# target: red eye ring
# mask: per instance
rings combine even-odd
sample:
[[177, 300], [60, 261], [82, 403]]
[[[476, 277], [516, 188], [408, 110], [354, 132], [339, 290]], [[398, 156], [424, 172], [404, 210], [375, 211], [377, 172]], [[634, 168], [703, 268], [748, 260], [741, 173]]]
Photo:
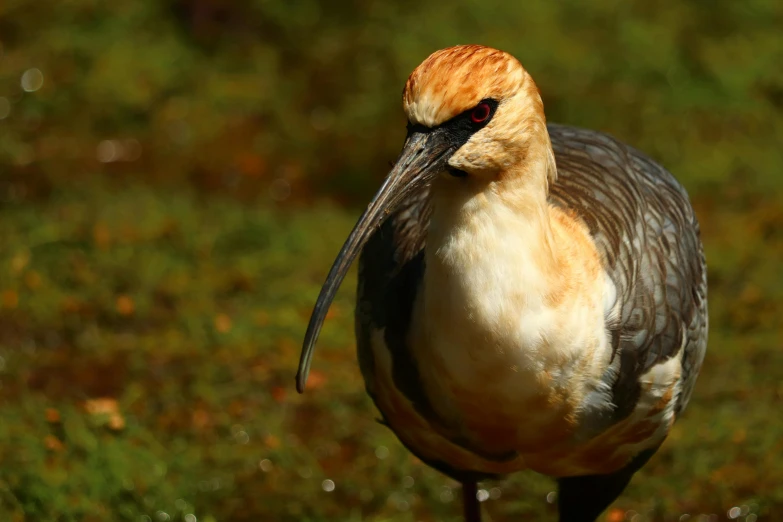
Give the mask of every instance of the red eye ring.
[[475, 107], [471, 113], [471, 119], [473, 123], [478, 124], [485, 122], [489, 117], [491, 112], [491, 108], [488, 103], [482, 102]]

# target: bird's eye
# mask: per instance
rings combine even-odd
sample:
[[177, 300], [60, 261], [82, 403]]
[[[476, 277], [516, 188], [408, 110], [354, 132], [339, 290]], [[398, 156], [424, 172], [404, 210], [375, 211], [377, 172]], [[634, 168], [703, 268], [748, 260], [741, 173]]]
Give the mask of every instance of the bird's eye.
[[490, 105], [486, 102], [482, 102], [473, 109], [471, 113], [471, 119], [473, 123], [478, 124], [486, 122], [490, 115], [491, 111]]

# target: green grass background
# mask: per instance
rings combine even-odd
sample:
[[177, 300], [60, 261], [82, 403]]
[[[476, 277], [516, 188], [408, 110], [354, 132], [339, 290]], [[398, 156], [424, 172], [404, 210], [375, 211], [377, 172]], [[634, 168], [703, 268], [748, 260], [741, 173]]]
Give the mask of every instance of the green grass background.
[[[687, 186], [699, 216], [709, 264], [711, 333], [708, 355], [690, 407], [664, 446], [607, 515], [609, 521], [783, 520], [783, 324], [783, 153], [783, 6], [776, 1], [720, 2], [596, 2], [404, 1], [356, 0], [339, 5], [311, 0], [297, 2], [190, 0], [169, 1], [5, 0], [0, 6], [0, 520], [19, 521], [412, 521], [459, 520], [458, 486], [411, 457], [377, 419], [356, 367], [352, 331], [353, 275], [344, 283], [320, 339], [309, 392], [299, 397], [293, 387], [300, 342], [317, 292], [334, 255], [401, 144], [405, 129], [398, 98], [407, 73], [434, 49], [474, 41], [508, 49], [520, 58], [539, 83], [550, 120], [608, 131], [656, 157]], [[552, 520], [551, 480], [522, 473], [500, 482], [481, 485], [492, 495], [483, 505], [488, 520]], [[20, 77], [34, 67], [44, 80], [34, 93], [23, 90]]]

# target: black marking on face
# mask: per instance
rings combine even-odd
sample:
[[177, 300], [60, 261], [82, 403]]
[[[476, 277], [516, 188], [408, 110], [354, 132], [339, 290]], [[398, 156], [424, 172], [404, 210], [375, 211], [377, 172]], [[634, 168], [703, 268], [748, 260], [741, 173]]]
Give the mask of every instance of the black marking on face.
[[[408, 137], [415, 133], [432, 134], [447, 143], [454, 152], [461, 147], [478, 131], [487, 125], [492, 119], [499, 105], [498, 101], [491, 99], [484, 99], [472, 108], [435, 127], [429, 127], [419, 124], [407, 124]], [[458, 178], [464, 178], [468, 176], [468, 172], [450, 167], [446, 163], [446, 170], [452, 176]]]
[[435, 127], [429, 127], [419, 124], [414, 124], [408, 123], [407, 128], [409, 137], [413, 132], [430, 133], [438, 133], [444, 138], [455, 151], [466, 143], [470, 138], [474, 134], [490, 122], [496, 112], [499, 102], [492, 99], [484, 99], [474, 107], [466, 111]]

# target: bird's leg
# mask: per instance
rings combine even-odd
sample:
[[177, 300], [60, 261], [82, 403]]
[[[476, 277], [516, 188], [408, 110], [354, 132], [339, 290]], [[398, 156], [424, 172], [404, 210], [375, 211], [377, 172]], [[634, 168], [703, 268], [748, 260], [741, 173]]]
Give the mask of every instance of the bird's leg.
[[643, 466], [655, 452], [657, 447], [640, 453], [625, 467], [613, 473], [605, 475], [590, 475], [562, 478], [558, 480], [559, 487], [558, 498], [559, 518], [560, 522], [595, 522], [603, 511], [621, 494], [630, 481], [635, 472]]
[[477, 481], [468, 479], [462, 482], [463, 498], [464, 518], [465, 522], [481, 522], [481, 516], [480, 505], [477, 496]]

